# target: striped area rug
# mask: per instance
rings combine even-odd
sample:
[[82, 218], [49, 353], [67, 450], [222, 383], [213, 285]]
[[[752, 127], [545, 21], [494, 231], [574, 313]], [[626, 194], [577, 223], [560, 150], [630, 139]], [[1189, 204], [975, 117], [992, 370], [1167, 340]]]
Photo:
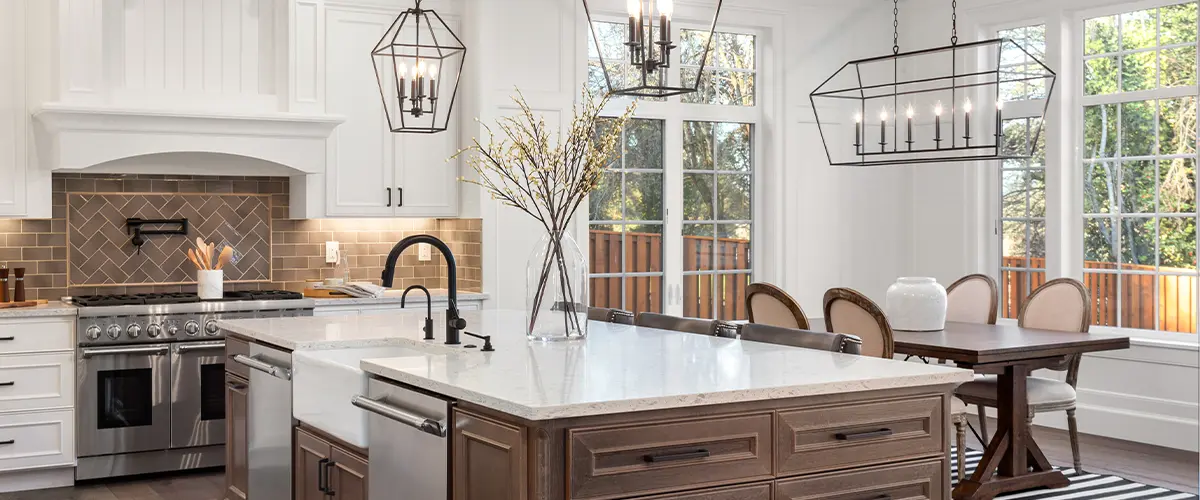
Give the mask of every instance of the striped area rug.
[[[1138, 483], [1116, 476], [1085, 473], [1079, 473], [1069, 468], [1059, 468], [1071, 482], [1070, 486], [1057, 489], [1041, 489], [1012, 493], [996, 497], [999, 500], [1123, 500], [1127, 499], [1146, 500], [1185, 500], [1198, 498], [1197, 494], [1185, 493]], [[968, 450], [966, 454], [966, 472], [968, 476], [973, 473], [983, 454], [982, 451]], [[957, 484], [957, 461], [956, 450], [952, 449], [950, 462], [952, 483]]]

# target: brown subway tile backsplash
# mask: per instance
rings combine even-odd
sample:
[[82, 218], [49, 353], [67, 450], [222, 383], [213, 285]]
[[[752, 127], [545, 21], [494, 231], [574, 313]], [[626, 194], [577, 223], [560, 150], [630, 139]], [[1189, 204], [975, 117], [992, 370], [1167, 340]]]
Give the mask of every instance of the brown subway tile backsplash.
[[[324, 263], [324, 242], [338, 240], [351, 268], [351, 278], [379, 284], [384, 262], [394, 243], [409, 235], [429, 233], [445, 240], [454, 251], [459, 266], [459, 289], [466, 291], [481, 291], [482, 259], [480, 248], [482, 221], [478, 219], [346, 219], [288, 220], [288, 179], [280, 177], [228, 177], [169, 175], [125, 175], [64, 173], [53, 176], [52, 219], [36, 220], [0, 219], [0, 265], [27, 268], [27, 291], [30, 298], [54, 300], [66, 295], [194, 291], [194, 285], [166, 284], [68, 286], [68, 246], [73, 231], [95, 231], [99, 229], [88, 226], [67, 228], [69, 193], [161, 193], [164, 208], [183, 201], [178, 194], [191, 193], [270, 195], [270, 255], [263, 256], [270, 269], [270, 282], [226, 283], [228, 290], [285, 289], [300, 291], [307, 286], [304, 280], [334, 277], [333, 265]], [[397, 263], [395, 288], [418, 284], [439, 288], [446, 286], [446, 272], [441, 255], [434, 251], [431, 261], [420, 261], [415, 250], [409, 250]], [[164, 260], [174, 259], [173, 255], [155, 254], [144, 246], [143, 253]], [[123, 269], [126, 275], [134, 275], [133, 269]], [[126, 262], [115, 265], [132, 266]]]

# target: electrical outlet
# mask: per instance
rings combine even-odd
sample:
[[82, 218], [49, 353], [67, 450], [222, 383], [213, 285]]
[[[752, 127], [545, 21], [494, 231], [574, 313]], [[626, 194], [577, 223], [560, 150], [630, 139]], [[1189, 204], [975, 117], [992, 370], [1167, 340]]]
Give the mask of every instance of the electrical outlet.
[[418, 257], [419, 261], [431, 261], [431, 245], [424, 243], [420, 243], [418, 246]]
[[336, 241], [327, 241], [325, 247], [325, 253], [326, 263], [332, 264], [336, 264], [338, 260], [339, 247], [339, 243]]

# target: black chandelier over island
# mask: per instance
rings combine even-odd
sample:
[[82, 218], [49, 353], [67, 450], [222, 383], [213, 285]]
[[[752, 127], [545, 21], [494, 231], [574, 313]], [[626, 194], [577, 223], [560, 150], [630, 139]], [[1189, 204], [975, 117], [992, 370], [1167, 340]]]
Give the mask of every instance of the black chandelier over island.
[[[372, 51], [375, 74], [390, 130], [395, 133], [436, 133], [447, 130], [465, 60], [466, 48], [458, 37], [434, 10], [421, 8], [421, 0], [416, 0], [415, 6], [404, 11], [397, 17]], [[449, 82], [448, 99], [443, 98], [441, 86]]]
[[[598, 52], [609, 94], [618, 95], [659, 98], [696, 92], [700, 83], [705, 65], [712, 50], [712, 41], [723, 0], [717, 0], [716, 7], [707, 36], [707, 43], [699, 61], [699, 68], [693, 81], [684, 84], [680, 75], [681, 85], [671, 86], [668, 72], [676, 46], [673, 38], [674, 0], [626, 0], [626, 37], [624, 43], [628, 55], [615, 66], [623, 73], [627, 65], [635, 70], [628, 81], [621, 75], [610, 74], [609, 64], [617, 61], [606, 61], [603, 49]], [[593, 16], [587, 0], [582, 1], [596, 47], [602, 46], [602, 41], [597, 33]]]
[[[839, 166], [876, 166], [926, 163], [999, 160], [1030, 157], [1042, 131], [1042, 124], [1057, 75], [1013, 39], [1003, 38], [959, 44], [954, 33], [950, 45], [901, 54], [897, 43], [889, 55], [850, 61], [809, 95], [830, 165]], [[1004, 98], [1015, 93], [1020, 95], [1019, 112], [1006, 125]], [[1012, 133], [1006, 138], [1005, 128], [1014, 125], [1010, 133], [1030, 127], [1032, 134]], [[843, 117], [853, 117], [853, 139]], [[878, 111], [878, 127], [865, 118]]]

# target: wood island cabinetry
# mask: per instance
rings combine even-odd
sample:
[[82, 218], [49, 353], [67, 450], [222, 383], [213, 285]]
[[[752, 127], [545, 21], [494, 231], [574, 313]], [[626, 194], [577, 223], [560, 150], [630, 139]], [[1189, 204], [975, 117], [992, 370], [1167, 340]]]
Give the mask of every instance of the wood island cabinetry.
[[293, 500], [368, 500], [368, 462], [364, 450], [357, 450], [324, 436], [317, 431], [302, 427], [296, 427], [293, 447]]

